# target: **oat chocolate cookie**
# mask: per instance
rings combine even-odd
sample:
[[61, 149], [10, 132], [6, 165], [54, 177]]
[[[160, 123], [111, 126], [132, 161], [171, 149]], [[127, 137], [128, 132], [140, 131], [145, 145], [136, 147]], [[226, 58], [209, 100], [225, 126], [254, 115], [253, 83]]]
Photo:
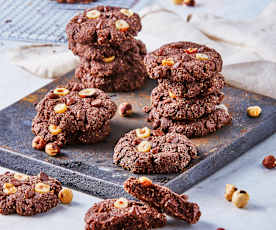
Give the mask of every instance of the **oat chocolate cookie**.
[[222, 101], [224, 97], [224, 93], [215, 93], [204, 97], [192, 98], [188, 99], [182, 98], [178, 98], [165, 89], [160, 85], [153, 89], [151, 95], [151, 106], [149, 110], [146, 105], [145, 110], [147, 113], [151, 108], [155, 108], [158, 113], [164, 117], [169, 118], [175, 120], [194, 120], [211, 113], [216, 110], [216, 105], [219, 105]]
[[187, 166], [192, 159], [197, 157], [197, 150], [195, 146], [186, 136], [175, 133], [170, 133], [165, 135], [162, 131], [151, 131], [149, 128], [145, 127], [146, 128], [133, 130], [124, 135], [117, 143], [114, 150], [113, 161], [116, 164], [134, 173], [144, 173], [148, 174], [163, 173], [175, 173], [182, 172]]
[[175, 42], [164, 45], [158, 49], [146, 55], [144, 62], [146, 66], [148, 74], [151, 78], [156, 79], [166, 78], [172, 81], [181, 82], [192, 82], [197, 80], [201, 81], [204, 79], [211, 78], [216, 72], [220, 72], [222, 68], [222, 58], [218, 52], [204, 45], [197, 44], [192, 42]]
[[0, 213], [5, 215], [17, 213], [18, 215], [27, 216], [32, 216], [36, 214], [46, 212], [51, 209], [55, 207], [59, 204], [58, 194], [62, 187], [60, 182], [44, 173], [40, 173], [39, 175], [35, 176], [28, 176], [24, 174], [7, 172], [4, 174], [0, 175]]
[[193, 98], [200, 95], [201, 96], [205, 96], [218, 92], [223, 88], [225, 83], [223, 74], [217, 73], [214, 76], [209, 79], [205, 79], [204, 81], [197, 81], [189, 83], [175, 82], [165, 78], [158, 79], [158, 83], [164, 88], [170, 92], [171, 94], [177, 96], [175, 97]]
[[131, 11], [132, 10], [117, 7], [105, 6], [97, 6], [97, 7], [85, 10], [83, 13], [72, 18], [70, 22], [67, 24], [66, 29], [68, 40], [83, 44], [94, 44], [98, 45], [107, 44], [119, 44], [125, 40], [132, 40], [137, 34], [141, 29], [141, 21], [139, 15]]
[[165, 187], [160, 185], [154, 184], [149, 179], [145, 177], [141, 177], [138, 179], [134, 177], [130, 177], [129, 179], [125, 181], [124, 186], [124, 190], [136, 198], [148, 204], [156, 209], [161, 212], [165, 212], [167, 215], [175, 217], [183, 220], [190, 224], [195, 224], [200, 219], [201, 213], [199, 207], [196, 203], [192, 203], [183, 198], [183, 196], [177, 194]]
[[60, 146], [71, 143], [95, 143], [103, 139], [110, 133], [110, 124], [109, 120], [113, 117], [116, 111], [116, 104], [101, 90], [93, 88], [87, 88], [78, 83], [70, 82], [66, 87], [59, 87], [49, 92], [39, 103], [36, 107], [37, 114], [33, 120], [32, 126], [32, 130], [35, 135], [41, 137], [46, 143], [50, 142], [54, 142]]
[[149, 206], [140, 202], [125, 199], [123, 198], [118, 199], [108, 199], [95, 204], [88, 210], [85, 216], [85, 230], [117, 230], [121, 229], [128, 230], [143, 230], [155, 228], [164, 226], [166, 223], [166, 218], [164, 214], [159, 213], [156, 209]]
[[132, 56], [135, 55], [139, 55], [142, 59], [146, 54], [147, 52], [145, 44], [140, 40], [132, 39], [134, 40], [130, 40], [122, 41], [120, 45], [119, 46], [113, 45], [97, 46], [99, 45], [85, 45], [71, 41], [69, 41], [69, 49], [76, 55], [84, 58], [88, 61], [92, 60], [104, 62], [105, 59], [105, 61], [112, 60], [113, 57], [118, 57], [128, 55]]
[[217, 130], [231, 123], [233, 117], [229, 113], [227, 109], [219, 105], [214, 112], [194, 121], [174, 121], [170, 119], [162, 117], [153, 107], [149, 114], [148, 121], [151, 122], [154, 129], [160, 129], [166, 132], [174, 132], [182, 134], [188, 137], [198, 137], [205, 136], [216, 131]]

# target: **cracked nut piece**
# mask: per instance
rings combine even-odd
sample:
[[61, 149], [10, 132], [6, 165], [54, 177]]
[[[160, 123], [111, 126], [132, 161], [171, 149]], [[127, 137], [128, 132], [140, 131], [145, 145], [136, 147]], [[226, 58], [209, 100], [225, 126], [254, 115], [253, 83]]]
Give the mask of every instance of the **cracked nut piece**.
[[143, 187], [147, 187], [151, 185], [152, 185], [152, 181], [148, 178], [143, 176], [144, 177], [141, 177], [139, 178], [139, 182]]
[[149, 152], [151, 148], [151, 143], [147, 141], [143, 141], [137, 146], [137, 150], [140, 152]]
[[168, 91], [169, 95], [170, 98], [175, 99], [176, 99], [177, 96], [173, 93], [170, 91]]
[[37, 183], [35, 186], [35, 192], [42, 193], [40, 194], [47, 193], [50, 191], [50, 185], [46, 184], [39, 182], [41, 183]]
[[226, 187], [224, 197], [227, 199], [225, 200], [232, 201], [232, 197], [234, 192], [238, 190], [237, 189], [234, 185], [230, 184], [226, 184]]
[[17, 191], [16, 187], [12, 184], [10, 183], [4, 183], [3, 188], [3, 192], [9, 195], [12, 194], [16, 193]]
[[116, 28], [122, 32], [123, 32], [129, 29], [129, 25], [125, 20], [119, 19], [121, 20], [117, 20], [115, 23]]
[[151, 132], [151, 130], [147, 127], [143, 127], [145, 128], [137, 129], [136, 130], [136, 134], [138, 138], [146, 138], [150, 136]]
[[79, 92], [79, 96], [83, 98], [89, 97], [95, 95], [97, 91], [95, 88], [86, 88], [88, 89], [84, 89]]
[[114, 202], [114, 206], [117, 208], [127, 208], [128, 206], [128, 200], [124, 198], [120, 198], [118, 199]]
[[127, 116], [131, 116], [129, 115], [133, 114], [132, 105], [130, 103], [124, 102], [126, 103], [122, 103], [120, 104], [118, 109], [119, 111], [120, 116], [126, 117]]
[[249, 196], [247, 192], [243, 190], [239, 190], [235, 191], [232, 197], [232, 202], [235, 206], [239, 208], [243, 208], [247, 205], [249, 200]]
[[88, 11], [86, 14], [86, 17], [90, 19], [94, 19], [99, 18], [101, 14], [100, 11], [96, 10], [90, 10], [92, 11]]
[[22, 181], [26, 180], [30, 177], [27, 175], [19, 173], [15, 173], [14, 176], [15, 179]]
[[49, 129], [50, 133], [53, 135], [57, 135], [62, 132], [62, 129], [58, 127], [60, 126], [53, 125], [50, 125], [48, 129]]
[[247, 108], [247, 112], [248, 116], [252, 117], [256, 118], [254, 117], [259, 117], [262, 111], [262, 109], [258, 106], [250, 106]]
[[67, 188], [63, 188], [59, 193], [58, 196], [60, 200], [63, 204], [68, 204], [72, 202], [73, 197], [73, 193], [71, 189]]
[[121, 9], [120, 12], [125, 15], [129, 17], [133, 16], [133, 14], [134, 14], [132, 10], [128, 9]]
[[56, 143], [48, 143], [45, 148], [45, 152], [50, 156], [56, 156], [59, 152], [60, 154], [60, 149]]
[[195, 0], [184, 0], [184, 4], [188, 6], [195, 6], [196, 3]]
[[189, 54], [193, 54], [198, 52], [196, 51], [199, 49], [195, 48], [189, 48], [185, 50], [185, 53]]
[[162, 65], [165, 66], [173, 66], [174, 65], [174, 61], [170, 58], [166, 59], [163, 59], [162, 61]]
[[54, 94], [61, 96], [63, 96], [67, 95], [70, 91], [68, 89], [64, 88], [57, 88], [54, 90]]
[[177, 5], [182, 5], [184, 2], [184, 0], [172, 0], [173, 3]]
[[276, 166], [276, 158], [272, 155], [268, 155], [270, 156], [266, 156], [263, 160], [262, 163], [265, 168], [270, 169], [275, 168]]
[[201, 60], [208, 60], [209, 59], [208, 55], [201, 53], [197, 53], [196, 55], [196, 59]]
[[55, 113], [59, 113], [57, 114], [63, 113], [67, 111], [67, 107], [66, 104], [62, 103], [61, 104], [57, 104], [54, 108]]
[[33, 148], [38, 150], [42, 150], [44, 149], [46, 144], [45, 140], [41, 137], [40, 136], [36, 136], [32, 141], [32, 146]]
[[111, 57], [103, 58], [103, 60], [105, 63], [109, 63], [113, 61], [114, 61], [115, 57], [116, 56], [109, 56]]

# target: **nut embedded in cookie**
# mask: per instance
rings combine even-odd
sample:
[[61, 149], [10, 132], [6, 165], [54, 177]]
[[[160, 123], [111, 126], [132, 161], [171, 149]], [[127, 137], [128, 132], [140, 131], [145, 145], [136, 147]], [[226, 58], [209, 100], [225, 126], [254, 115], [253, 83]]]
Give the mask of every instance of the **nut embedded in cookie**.
[[63, 131], [61, 130], [63, 129], [59, 128], [60, 127], [52, 124], [49, 126], [49, 130], [52, 135], [57, 135]]
[[147, 187], [153, 184], [152, 183], [152, 182], [149, 178], [145, 177], [139, 177], [139, 181], [140, 183], [143, 187]]
[[16, 187], [11, 183], [4, 183], [3, 188], [3, 192], [6, 194], [10, 195], [16, 193], [17, 191]]
[[146, 138], [150, 136], [151, 134], [151, 130], [147, 127], [143, 127], [145, 128], [140, 128], [136, 129], [136, 134], [138, 138]]
[[103, 58], [103, 60], [105, 63], [109, 63], [113, 61], [114, 61], [115, 57], [116, 56], [110, 56], [112, 57]]
[[121, 9], [120, 12], [125, 15], [129, 17], [133, 16], [134, 12], [132, 10], [128, 9]]
[[209, 56], [205, 54], [201, 53], [197, 53], [196, 55], [196, 59], [200, 60], [204, 60], [202, 61], [207, 60], [209, 59]]
[[151, 150], [152, 144], [150, 142], [146, 141], [142, 141], [137, 147], [137, 150], [140, 152], [149, 152]]
[[79, 92], [79, 96], [83, 98], [90, 97], [96, 94], [97, 90], [94, 88], [86, 88], [88, 89], [84, 89]]
[[174, 64], [174, 60], [170, 58], [166, 59], [163, 59], [162, 61], [162, 65], [165, 66], [173, 66]]
[[67, 107], [66, 104], [62, 103], [61, 104], [57, 104], [54, 108], [55, 113], [59, 114], [62, 113], [66, 112], [67, 111]]
[[91, 19], [95, 19], [100, 17], [101, 14], [100, 11], [96, 10], [90, 10], [92, 11], [87, 11], [86, 14], [87, 18]]
[[116, 28], [122, 32], [124, 32], [128, 30], [129, 29], [129, 25], [125, 20], [121, 19], [119, 21], [118, 19], [115, 23]]
[[19, 173], [15, 173], [14, 176], [14, 178], [21, 181], [25, 181], [25, 180], [29, 179], [29, 176], [24, 174]]
[[35, 191], [42, 194], [50, 192], [50, 185], [46, 184], [39, 182], [41, 183], [37, 183], [35, 186]]
[[68, 89], [64, 88], [57, 88], [54, 90], [54, 94], [61, 96], [63, 96], [67, 95], [70, 91]]
[[119, 208], [127, 208], [128, 206], [128, 200], [124, 198], [119, 198], [119, 200], [118, 198], [114, 204], [114, 207]]

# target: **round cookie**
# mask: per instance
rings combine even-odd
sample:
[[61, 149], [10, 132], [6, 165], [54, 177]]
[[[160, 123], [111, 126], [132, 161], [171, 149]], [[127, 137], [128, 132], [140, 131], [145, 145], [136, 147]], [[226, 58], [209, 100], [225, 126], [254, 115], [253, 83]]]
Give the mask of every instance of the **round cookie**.
[[204, 81], [197, 81], [189, 83], [174, 82], [168, 79], [164, 78], [158, 79], [158, 83], [165, 89], [169, 91], [177, 97], [192, 98], [193, 98], [200, 95], [201, 96], [207, 96], [214, 93], [218, 92], [223, 88], [225, 83], [223, 74], [217, 73], [214, 76], [209, 79], [205, 79]]
[[113, 162], [114, 163], [134, 173], [156, 174], [159, 173], [176, 173], [184, 171], [192, 159], [197, 157], [197, 150], [195, 146], [186, 136], [175, 133], [165, 134], [161, 131], [151, 131], [147, 128], [130, 131], [119, 140], [114, 149]]
[[152, 52], [146, 55], [144, 62], [146, 66], [150, 78], [157, 79], [166, 78], [172, 81], [181, 82], [191, 82], [210, 78], [217, 72], [221, 72], [222, 66], [222, 59], [219, 53], [213, 49], [206, 46], [191, 42], [187, 42], [181, 41], [167, 44]]
[[[4, 174], [0, 175], [0, 200], [1, 198], [0, 207], [0, 213], [5, 215], [17, 213], [18, 215], [27, 216], [32, 216], [36, 214], [46, 212], [51, 209], [55, 207], [59, 204], [58, 194], [62, 187], [59, 181], [53, 178], [48, 177], [48, 175], [44, 173], [41, 173], [37, 176], [30, 176], [14, 173], [7, 172]], [[37, 185], [41, 184], [46, 185], [43, 191], [37, 189]]]
[[105, 229], [114, 230], [118, 229], [131, 230], [145, 230], [164, 226], [166, 223], [166, 219], [165, 215], [159, 213], [156, 209], [149, 206], [140, 202], [119, 198], [121, 199], [108, 199], [97, 203], [92, 206], [87, 212], [85, 216], [85, 230], [107, 230]]
[[105, 44], [119, 44], [125, 40], [130, 40], [139, 33], [142, 27], [140, 18], [138, 14], [134, 13], [130, 10], [122, 8], [109, 6], [97, 6], [97, 7], [85, 10], [83, 13], [72, 18], [66, 27], [66, 31], [67, 35], [69, 41], [73, 41], [77, 43], [86, 44], [96, 44], [100, 45]]
[[200, 137], [205, 136], [212, 133], [225, 126], [231, 123], [233, 117], [229, 113], [225, 106], [218, 105], [214, 112], [194, 121], [174, 121], [163, 117], [154, 109], [151, 110], [149, 114], [148, 121], [152, 123], [153, 129], [159, 129], [165, 132], [171, 132], [175, 133], [175, 132], [180, 134], [185, 135], [190, 138], [191, 137]]
[[151, 95], [151, 105], [150, 109], [145, 108], [146, 112], [149, 112], [151, 108], [155, 108], [156, 111], [164, 117], [175, 120], [194, 120], [211, 113], [216, 110], [216, 105], [219, 105], [222, 101], [224, 97], [224, 93], [216, 93], [203, 97], [189, 99], [181, 98], [175, 98], [175, 95], [171, 95], [168, 90], [166, 90], [160, 85], [153, 89]]
[[33, 120], [32, 126], [32, 130], [35, 135], [41, 137], [46, 143], [53, 142], [57, 143], [60, 146], [71, 143], [95, 143], [103, 139], [109, 134], [110, 128], [110, 124], [109, 120], [113, 117], [116, 111], [116, 104], [103, 91], [93, 88], [89, 89], [91, 95], [83, 95], [84, 86], [78, 83], [70, 82], [63, 90], [68, 93], [65, 95], [61, 95], [56, 92], [59, 88], [50, 91], [39, 103], [36, 107], [37, 114]]

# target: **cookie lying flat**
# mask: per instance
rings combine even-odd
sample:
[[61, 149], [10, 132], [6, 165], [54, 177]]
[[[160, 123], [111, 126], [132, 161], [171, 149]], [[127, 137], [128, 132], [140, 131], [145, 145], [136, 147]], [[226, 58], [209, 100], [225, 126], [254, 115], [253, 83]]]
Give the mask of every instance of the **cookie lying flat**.
[[160, 114], [164, 117], [175, 120], [194, 120], [199, 118], [207, 114], [209, 114], [215, 111], [217, 105], [221, 103], [224, 97], [224, 94], [219, 92], [203, 97], [194, 98], [190, 99], [181, 98], [177, 98], [173, 95], [167, 90], [160, 85], [153, 89], [151, 95], [151, 108], [145, 107], [145, 111], [148, 112], [153, 108]]
[[71, 20], [66, 27], [66, 31], [67, 35], [69, 41], [73, 41], [77, 43], [86, 44], [119, 44], [125, 40], [130, 40], [134, 38], [141, 29], [141, 21], [139, 15], [127, 9], [117, 7], [105, 6], [97, 6], [97, 7], [85, 10], [82, 14], [78, 15], [71, 19]]
[[173, 95], [175, 95], [175, 97], [192, 98], [199, 96], [207, 96], [214, 93], [218, 92], [223, 88], [225, 83], [223, 75], [217, 72], [214, 76], [209, 79], [205, 79], [204, 81], [197, 81], [189, 83], [174, 82], [168, 79], [164, 78], [159, 79], [158, 81], [159, 85], [160, 85], [167, 90]]
[[184, 171], [187, 166], [192, 159], [197, 157], [197, 150], [194, 144], [187, 138], [183, 135], [172, 133], [165, 135], [163, 132], [153, 131], [146, 127], [145, 128], [133, 130], [126, 134], [119, 140], [114, 149], [113, 162], [118, 165], [134, 173], [144, 173], [148, 174], [163, 173], [175, 173]]
[[144, 62], [146, 66], [150, 78], [157, 79], [166, 78], [172, 81], [181, 82], [191, 82], [210, 78], [217, 72], [221, 72], [222, 66], [222, 59], [219, 53], [213, 49], [206, 46], [190, 42], [174, 42], [163, 46], [156, 50], [146, 55]]
[[200, 218], [201, 214], [199, 207], [196, 203], [189, 202], [180, 195], [173, 192], [167, 188], [156, 184], [153, 184], [148, 178], [142, 177], [138, 179], [134, 177], [130, 177], [129, 179], [125, 181], [124, 186], [124, 190], [136, 198], [146, 203], [160, 211], [164, 212], [168, 215], [181, 219], [191, 224], [195, 224]]
[[32, 126], [32, 130], [35, 135], [40, 137], [47, 143], [54, 142], [60, 146], [71, 143], [95, 143], [105, 138], [109, 134], [110, 128], [110, 124], [109, 120], [113, 117], [116, 111], [116, 104], [101, 90], [92, 88], [86, 89], [80, 84], [72, 82], [68, 84], [65, 88], [56, 88], [55, 90], [51, 90], [39, 103], [36, 107], [37, 114], [33, 120]]
[[59, 204], [58, 193], [62, 188], [60, 182], [55, 179], [48, 177], [45, 173], [41, 173], [37, 176], [29, 176], [22, 174], [6, 172], [5, 174], [0, 175], [0, 213], [5, 215], [12, 214], [16, 213], [23, 216], [31, 216], [40, 213], [46, 212], [51, 209], [55, 207]]
[[160, 129], [165, 132], [174, 132], [185, 135], [188, 137], [200, 137], [205, 136], [212, 133], [221, 128], [231, 123], [232, 117], [227, 110], [219, 105], [216, 110], [212, 113], [205, 116], [197, 120], [188, 122], [186, 121], [174, 121], [163, 117], [154, 109], [151, 110], [149, 114], [148, 121], [151, 122], [154, 129]]
[[133, 201], [122, 198], [118, 199], [110, 199], [102, 201], [93, 205], [87, 212], [85, 216], [86, 230], [117, 230], [121, 229], [128, 230], [143, 230], [155, 228], [164, 226], [166, 223], [166, 218], [163, 214], [159, 213], [156, 209], [149, 206], [140, 202]]

